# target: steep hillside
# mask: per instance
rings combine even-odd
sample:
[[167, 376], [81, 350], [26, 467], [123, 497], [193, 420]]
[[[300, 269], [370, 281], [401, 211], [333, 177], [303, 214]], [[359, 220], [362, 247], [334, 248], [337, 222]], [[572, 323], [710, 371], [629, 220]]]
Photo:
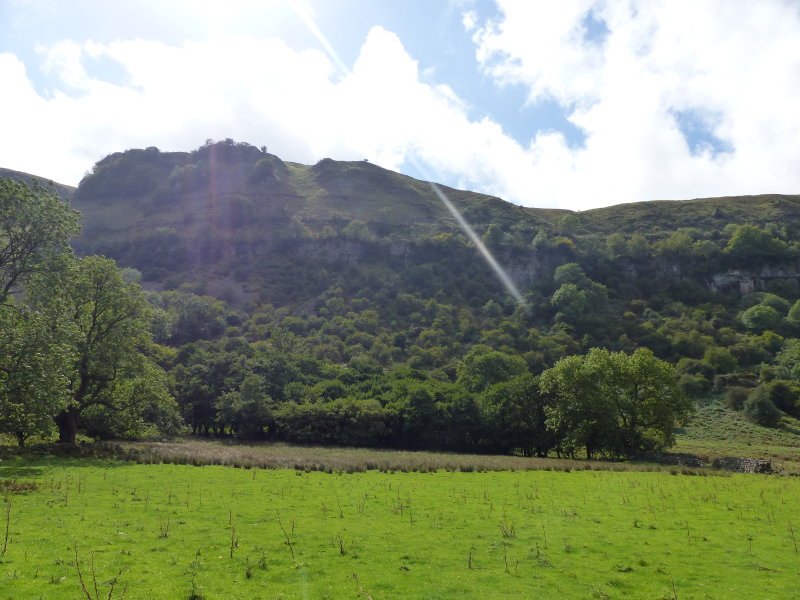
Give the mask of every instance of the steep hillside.
[[[291, 163], [249, 145], [226, 140], [190, 152], [168, 153], [151, 148], [114, 153], [99, 161], [73, 193], [72, 204], [84, 214], [83, 234], [72, 244], [77, 254], [112, 256], [134, 281], [139, 275], [154, 311], [155, 357], [167, 371], [183, 414], [196, 432], [246, 427], [260, 398], [263, 422], [251, 435], [274, 435], [286, 440], [368, 444], [410, 444], [538, 454], [552, 442], [542, 415], [512, 416], [538, 394], [533, 379], [495, 380], [489, 368], [486, 389], [475, 391], [458, 383], [464, 357], [474, 350], [518, 374], [538, 376], [562, 358], [600, 348], [629, 353], [643, 347], [676, 367], [680, 388], [695, 398], [718, 399], [756, 423], [794, 427], [787, 415], [800, 415], [800, 245], [800, 196], [765, 196], [633, 203], [583, 212], [519, 207], [492, 196], [441, 187], [525, 296], [517, 303], [428, 184], [365, 162], [322, 160], [314, 166]], [[412, 434], [402, 424], [413, 417], [421, 428]], [[513, 438], [509, 423], [524, 423]]]
[[18, 171], [2, 168], [0, 168], [0, 177], [4, 178], [8, 178], [25, 181], [28, 185], [32, 184], [33, 179], [37, 179], [41, 184], [46, 185], [52, 183], [62, 199], [67, 198], [71, 198], [74, 194], [77, 188], [67, 185], [55, 182], [53, 182], [47, 178]]
[[[441, 234], [461, 236], [460, 228], [427, 183], [363, 162], [337, 162], [327, 158], [312, 166], [285, 162], [254, 147], [228, 140], [185, 153], [164, 153], [152, 148], [115, 153], [100, 161], [79, 186], [72, 204], [84, 213], [84, 235], [74, 244], [79, 254], [102, 253], [143, 271], [147, 283], [157, 289], [189, 289], [220, 295], [224, 287], [228, 300], [283, 303], [309, 300], [321, 291], [320, 285], [282, 287], [276, 280], [296, 275], [298, 268], [314, 270], [308, 262], [335, 268], [354, 263], [380, 265], [399, 261], [405, 266], [436, 257], [428, 251], [428, 244], [447, 244]], [[790, 237], [800, 218], [800, 196], [766, 196], [674, 202], [641, 202], [577, 213], [567, 211], [518, 207], [494, 197], [441, 187], [481, 236], [495, 223], [495, 249], [520, 286], [529, 285], [554, 265], [575, 257], [576, 246], [604, 246], [606, 237], [614, 233], [643, 233], [652, 245], [680, 227], [698, 228], [713, 239], [730, 223], [779, 224]], [[531, 245], [540, 231], [556, 239], [547, 244]], [[360, 232], [345, 229], [354, 220], [363, 221], [367, 228]], [[676, 270], [662, 262], [638, 269]], [[470, 262], [482, 263], [471, 250]]]

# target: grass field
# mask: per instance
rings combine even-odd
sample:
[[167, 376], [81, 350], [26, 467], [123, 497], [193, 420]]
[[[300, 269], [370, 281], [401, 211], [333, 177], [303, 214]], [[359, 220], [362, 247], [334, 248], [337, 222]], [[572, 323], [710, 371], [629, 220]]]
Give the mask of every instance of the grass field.
[[[85, 599], [75, 564], [75, 546], [84, 583], [91, 598], [108, 598], [112, 580], [122, 568], [113, 598], [141, 599], [304, 598], [357, 598], [360, 586], [374, 600], [397, 598], [796, 598], [800, 592], [800, 560], [788, 522], [800, 526], [800, 479], [762, 476], [688, 476], [676, 471], [534, 471], [338, 472], [275, 470], [45, 458], [37, 461], [5, 460], [0, 469], [11, 504], [7, 550], [0, 564], [0, 599]], [[10, 480], [38, 482], [38, 491], [9, 493]], [[6, 525], [4, 509], [0, 543]]]
[[712, 459], [721, 456], [738, 456], [771, 459], [787, 470], [797, 471], [800, 464], [800, 421], [785, 415], [780, 428], [768, 428], [760, 426], [750, 421], [740, 412], [727, 409], [717, 401], [704, 406], [700, 406], [688, 426], [678, 430], [674, 452], [690, 452]]

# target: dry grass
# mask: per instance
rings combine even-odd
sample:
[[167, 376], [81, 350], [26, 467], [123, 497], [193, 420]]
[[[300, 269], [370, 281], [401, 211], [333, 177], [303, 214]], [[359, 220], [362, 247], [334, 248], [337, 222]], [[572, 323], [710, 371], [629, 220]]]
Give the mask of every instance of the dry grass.
[[[220, 465], [249, 469], [293, 469], [299, 471], [345, 472], [350, 473], [374, 470], [385, 472], [428, 472], [440, 470], [468, 472], [545, 470], [552, 471], [592, 470], [599, 471], [656, 471], [675, 470], [675, 467], [594, 461], [488, 455], [480, 455], [345, 448], [299, 446], [282, 443], [267, 443], [246, 445], [229, 442], [186, 440], [179, 442], [143, 442], [123, 444], [124, 453], [121, 457], [143, 464], [157, 463], [203, 465]], [[679, 472], [692, 475], [705, 474], [705, 469], [679, 468]]]

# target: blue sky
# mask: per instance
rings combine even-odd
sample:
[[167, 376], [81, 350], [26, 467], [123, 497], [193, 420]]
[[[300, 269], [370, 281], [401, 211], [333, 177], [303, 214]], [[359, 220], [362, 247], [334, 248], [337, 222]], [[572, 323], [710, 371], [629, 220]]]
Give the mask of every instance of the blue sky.
[[[428, 0], [181, 1], [0, 0], [0, 71], [12, 97], [0, 102], [21, 116], [14, 143], [0, 149], [0, 166], [29, 171], [74, 184], [105, 153], [152, 144], [167, 150], [189, 150], [208, 138], [230, 137], [268, 147], [284, 159], [310, 163], [325, 156], [350, 160], [361, 157], [416, 177], [427, 176], [447, 184], [495, 194], [520, 204], [580, 209], [639, 200], [800, 191], [798, 118], [790, 108], [800, 97], [797, 87], [800, 11], [797, 2], [769, 1], [758, 4], [729, 0], [704, 3], [567, 0], [557, 4], [527, 0]], [[755, 94], [758, 83], [767, 83], [771, 98]], [[327, 39], [327, 47], [313, 31], [309, 22]]]

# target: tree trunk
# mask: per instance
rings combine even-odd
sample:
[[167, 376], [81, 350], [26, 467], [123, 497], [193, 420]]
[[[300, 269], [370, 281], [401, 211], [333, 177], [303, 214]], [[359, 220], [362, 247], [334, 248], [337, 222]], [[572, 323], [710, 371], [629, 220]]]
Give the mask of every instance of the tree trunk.
[[18, 442], [19, 448], [24, 447], [25, 440], [26, 440], [28, 436], [22, 431], [17, 431], [16, 435]]
[[59, 443], [74, 444], [75, 442], [79, 419], [80, 412], [75, 406], [70, 408], [60, 413], [56, 419], [56, 423], [59, 430]]

